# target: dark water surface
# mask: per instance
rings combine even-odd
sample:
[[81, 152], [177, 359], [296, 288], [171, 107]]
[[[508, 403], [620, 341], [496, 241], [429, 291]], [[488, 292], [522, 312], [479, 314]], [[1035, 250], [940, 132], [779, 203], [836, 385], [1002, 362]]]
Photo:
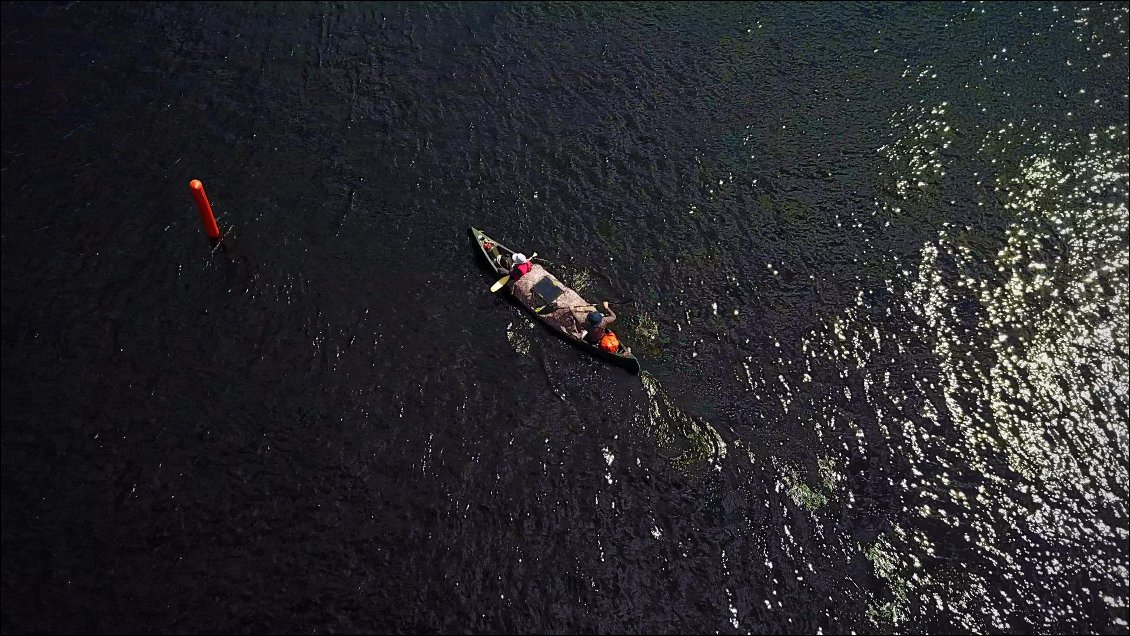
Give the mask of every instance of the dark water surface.
[[[242, 632], [1093, 632], [1128, 633], [1127, 3], [1061, 4], [105, 4], [2, 4], [2, 631]], [[536, 251], [586, 297], [619, 300], [620, 336], [636, 349], [647, 374], [636, 378], [563, 343], [495, 294], [466, 232], [472, 224], [527, 254]], [[187, 182], [204, 180], [230, 249], [214, 252], [202, 234]]]

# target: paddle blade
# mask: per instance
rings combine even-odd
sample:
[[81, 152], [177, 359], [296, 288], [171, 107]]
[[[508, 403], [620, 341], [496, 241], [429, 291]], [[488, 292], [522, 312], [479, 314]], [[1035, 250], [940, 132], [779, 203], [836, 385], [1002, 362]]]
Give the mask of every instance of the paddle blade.
[[500, 279], [490, 288], [491, 293], [496, 292], [504, 286], [508, 281], [510, 277], [508, 274]]

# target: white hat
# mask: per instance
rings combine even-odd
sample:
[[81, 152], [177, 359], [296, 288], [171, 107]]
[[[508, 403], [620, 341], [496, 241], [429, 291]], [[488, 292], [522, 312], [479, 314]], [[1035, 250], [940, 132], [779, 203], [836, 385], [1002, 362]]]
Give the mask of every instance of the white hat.
[[521, 264], [527, 262], [527, 258], [524, 254], [520, 253], [514, 253], [512, 257], [513, 263], [517, 265], [517, 264]]

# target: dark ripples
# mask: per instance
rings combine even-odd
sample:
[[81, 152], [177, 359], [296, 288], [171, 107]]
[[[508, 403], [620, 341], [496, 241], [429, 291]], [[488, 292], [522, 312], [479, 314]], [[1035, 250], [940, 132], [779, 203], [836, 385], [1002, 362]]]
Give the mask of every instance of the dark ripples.
[[[351, 5], [347, 4], [7, 4], [3, 5], [2, 454], [3, 631], [945, 632], [1127, 632], [1127, 10], [1124, 4]], [[469, 225], [552, 261], [554, 271], [588, 297], [620, 300], [621, 331], [647, 370], [638, 379], [564, 344], [494, 294], [465, 232]], [[213, 252], [201, 235], [186, 183], [205, 181], [230, 249]]]

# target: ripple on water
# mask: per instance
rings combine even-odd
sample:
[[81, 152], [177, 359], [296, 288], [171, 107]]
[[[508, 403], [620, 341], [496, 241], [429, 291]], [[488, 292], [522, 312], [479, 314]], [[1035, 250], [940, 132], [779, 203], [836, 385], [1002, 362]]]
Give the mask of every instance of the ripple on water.
[[[913, 266], [903, 266], [886, 284], [895, 299], [876, 312], [872, 292], [860, 290], [856, 303], [807, 336], [802, 346], [816, 364], [843, 365], [843, 379], [858, 378], [890, 456], [907, 465], [905, 473], [889, 478], [902, 502], [903, 517], [863, 550], [889, 591], [870, 602], [872, 620], [900, 625], [927, 612], [938, 612], [971, 631], [1092, 623], [1095, 602], [1105, 604], [1111, 624], [1125, 627], [1127, 607], [1127, 426], [1128, 343], [1127, 158], [1125, 122], [1065, 133], [1055, 124], [1010, 120], [988, 129], [959, 130], [956, 120], [974, 120], [943, 101], [910, 105], [891, 117], [896, 139], [878, 150], [888, 162], [892, 196], [876, 202], [875, 214], [904, 223], [920, 223], [926, 209], [944, 209], [950, 147], [962, 133], [976, 139], [975, 157], [990, 169], [976, 175], [977, 208], [1008, 219], [1002, 228], [941, 220]], [[852, 462], [876, 450], [849, 440], [863, 433], [842, 408], [854, 398], [845, 382], [843, 398], [829, 393], [811, 427], [835, 459]], [[826, 500], [786, 468], [785, 479], [796, 502], [815, 508]], [[903, 75], [928, 86], [937, 73], [929, 67]]]

